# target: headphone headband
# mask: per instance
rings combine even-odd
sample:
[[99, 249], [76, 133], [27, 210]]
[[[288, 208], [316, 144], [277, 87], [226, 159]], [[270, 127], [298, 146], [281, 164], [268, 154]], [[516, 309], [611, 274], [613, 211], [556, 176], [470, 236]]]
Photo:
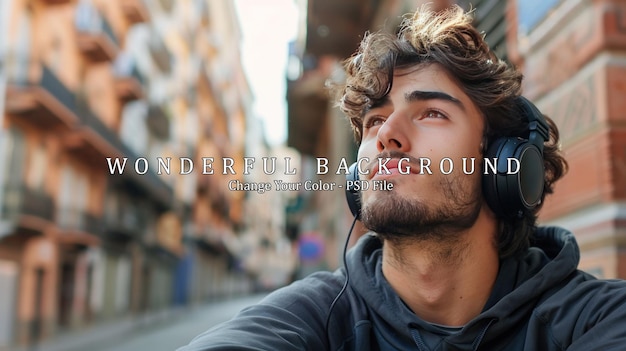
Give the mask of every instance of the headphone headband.
[[549, 127], [543, 115], [535, 105], [526, 98], [520, 95], [518, 98], [520, 106], [524, 115], [527, 116], [529, 124], [528, 125], [529, 134], [528, 141], [533, 144], [541, 150], [543, 150], [543, 146], [544, 142], [549, 140]]

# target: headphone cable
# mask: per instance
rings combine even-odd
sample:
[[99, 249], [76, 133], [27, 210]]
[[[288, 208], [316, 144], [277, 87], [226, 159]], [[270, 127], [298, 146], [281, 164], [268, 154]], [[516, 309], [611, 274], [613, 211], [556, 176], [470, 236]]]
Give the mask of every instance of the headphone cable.
[[328, 349], [330, 350], [330, 342], [329, 333], [330, 319], [334, 308], [336, 304], [346, 290], [349, 283], [349, 272], [347, 262], [347, 251], [350, 238], [358, 218], [359, 217], [355, 216], [350, 228], [349, 232], [344, 245], [343, 252], [343, 263], [345, 268], [346, 278], [343, 285], [341, 289], [337, 295], [332, 302], [329, 309], [326, 321], [325, 327], [328, 345]]

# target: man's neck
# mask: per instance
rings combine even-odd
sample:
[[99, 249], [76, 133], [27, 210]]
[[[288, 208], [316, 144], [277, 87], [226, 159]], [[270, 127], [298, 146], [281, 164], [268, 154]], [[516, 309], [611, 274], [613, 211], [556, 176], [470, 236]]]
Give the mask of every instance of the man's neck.
[[413, 243], [404, 242], [400, 244], [386, 241], [383, 246], [383, 274], [400, 297], [416, 315], [427, 322], [450, 326], [463, 326], [480, 313], [491, 293], [499, 268], [499, 261], [496, 243], [497, 222], [483, 210], [474, 226], [467, 231], [458, 234], [457, 240], [420, 240]]

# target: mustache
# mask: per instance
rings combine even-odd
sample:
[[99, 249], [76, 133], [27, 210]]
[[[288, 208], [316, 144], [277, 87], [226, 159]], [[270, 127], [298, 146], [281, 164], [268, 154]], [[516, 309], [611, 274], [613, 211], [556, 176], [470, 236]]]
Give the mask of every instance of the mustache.
[[372, 160], [367, 163], [366, 166], [370, 173], [368, 174], [374, 174], [378, 172], [379, 164], [379, 160], [394, 159], [407, 159], [410, 167], [419, 166], [421, 157], [416, 157], [400, 151], [396, 150], [391, 151], [384, 151], [380, 153]]

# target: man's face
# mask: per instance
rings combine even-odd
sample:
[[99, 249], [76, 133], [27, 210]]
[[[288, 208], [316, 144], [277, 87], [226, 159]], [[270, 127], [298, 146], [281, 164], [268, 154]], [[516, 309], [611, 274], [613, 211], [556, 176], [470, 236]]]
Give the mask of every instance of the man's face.
[[[374, 106], [365, 114], [363, 122], [363, 136], [358, 157], [370, 159], [370, 174], [359, 176], [369, 181], [369, 189], [362, 193], [362, 220], [365, 226], [385, 238], [422, 237], [426, 235], [444, 238], [446, 233], [453, 234], [471, 227], [479, 214], [482, 204], [481, 182], [482, 166], [481, 144], [484, 127], [484, 120], [479, 110], [462, 90], [439, 65], [432, 64], [418, 69], [413, 68], [395, 72], [391, 91], [384, 102]], [[373, 190], [374, 181], [385, 181], [394, 185], [392, 190]], [[391, 174], [379, 166], [379, 157]], [[472, 169], [471, 157], [475, 159], [473, 173], [467, 175]], [[396, 161], [405, 158], [399, 165]], [[388, 157], [393, 160], [384, 163]], [[452, 173], [447, 174], [453, 165]], [[466, 158], [465, 169], [463, 162]]]

